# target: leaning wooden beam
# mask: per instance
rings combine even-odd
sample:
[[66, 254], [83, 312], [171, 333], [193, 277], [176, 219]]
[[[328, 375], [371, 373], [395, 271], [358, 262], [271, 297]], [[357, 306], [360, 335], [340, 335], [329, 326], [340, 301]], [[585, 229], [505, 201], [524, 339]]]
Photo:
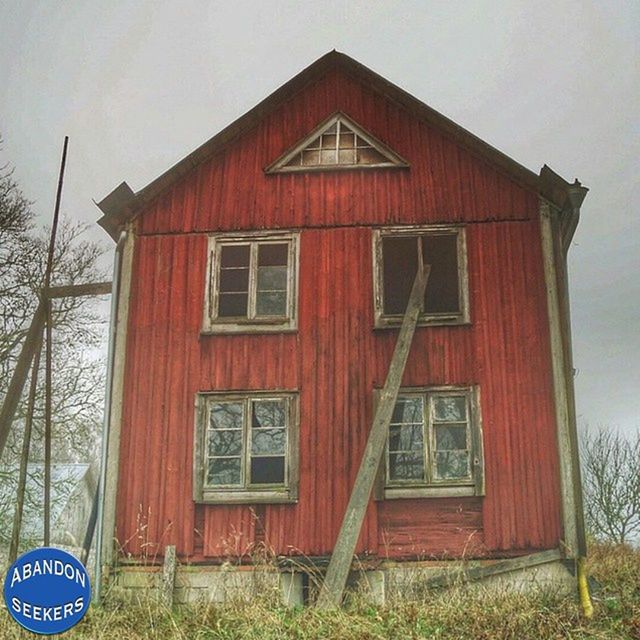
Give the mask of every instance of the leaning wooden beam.
[[320, 608], [332, 608], [340, 605], [354, 553], [387, 438], [389, 426], [397, 398], [419, 315], [421, 310], [429, 272], [429, 265], [419, 269], [414, 282], [384, 387], [381, 393], [372, 426], [359, 470], [331, 558], [325, 579], [316, 606]]
[[32, 320], [9, 385], [6, 394], [0, 413], [0, 458], [4, 450], [15, 414], [29, 371], [35, 353], [39, 348], [39, 337], [42, 333], [46, 317], [46, 302], [41, 298]]
[[562, 555], [559, 549], [554, 549], [524, 556], [503, 560], [489, 564], [465, 569], [454, 570], [450, 569], [425, 580], [420, 584], [426, 588], [438, 588], [480, 580], [490, 577], [518, 570], [526, 569], [562, 560]]
[[68, 297], [76, 297], [96, 295], [103, 295], [110, 294], [112, 289], [112, 282], [100, 282], [98, 283], [90, 283], [74, 285], [54, 286], [43, 289], [43, 295], [50, 299]]
[[23, 439], [23, 444], [19, 470], [17, 493], [9, 555], [9, 564], [11, 564], [16, 560], [19, 548], [23, 512], [24, 500], [26, 489], [28, 463], [37, 388], [37, 383], [41, 351], [42, 347], [42, 330], [37, 338], [37, 342], [31, 377], [27, 409]]

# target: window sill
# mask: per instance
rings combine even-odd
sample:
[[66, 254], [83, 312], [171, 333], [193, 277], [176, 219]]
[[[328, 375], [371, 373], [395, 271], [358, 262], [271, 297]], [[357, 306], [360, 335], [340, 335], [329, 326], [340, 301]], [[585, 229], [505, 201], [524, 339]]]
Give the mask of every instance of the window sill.
[[273, 504], [296, 503], [299, 499], [287, 490], [219, 491], [210, 491], [204, 490], [201, 498], [194, 501], [199, 504], [246, 504], [269, 503]]
[[[445, 326], [460, 326], [471, 325], [470, 319], [460, 316], [432, 316], [428, 317], [419, 317], [416, 327]], [[403, 316], [380, 316], [375, 319], [374, 328], [378, 329], [397, 328], [401, 327], [403, 320]]]
[[479, 495], [476, 490], [475, 486], [469, 485], [462, 485], [458, 486], [441, 486], [419, 487], [386, 487], [384, 490], [384, 500], [397, 499], [426, 498], [433, 498], [440, 497], [444, 498], [453, 497], [470, 497]]
[[285, 333], [293, 333], [298, 331], [297, 322], [293, 321], [276, 321], [274, 322], [267, 321], [263, 322], [230, 322], [210, 324], [205, 326], [201, 329], [200, 335], [242, 334]]

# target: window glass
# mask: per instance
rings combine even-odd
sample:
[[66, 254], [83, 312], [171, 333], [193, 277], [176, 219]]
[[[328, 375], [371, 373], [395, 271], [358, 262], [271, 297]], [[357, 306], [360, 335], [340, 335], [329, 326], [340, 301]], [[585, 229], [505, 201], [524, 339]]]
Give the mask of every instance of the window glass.
[[283, 483], [285, 479], [286, 416], [286, 406], [284, 400], [261, 400], [253, 402], [251, 444], [251, 484], [262, 484]]
[[258, 240], [245, 242], [225, 241], [221, 239], [216, 255], [214, 286], [209, 304], [213, 307], [210, 314], [210, 324], [237, 328], [240, 331], [239, 325], [250, 327], [252, 323], [278, 327], [272, 319], [279, 319], [282, 325], [289, 327], [293, 319], [294, 307], [294, 266], [291, 261], [293, 239], [279, 242]]
[[242, 481], [242, 440], [244, 416], [244, 404], [236, 402], [216, 402], [211, 404], [209, 415], [209, 428], [207, 438], [208, 465], [207, 470], [207, 484], [213, 486], [239, 485]]
[[[416, 485], [421, 486], [451, 484], [469, 484], [472, 480], [471, 455], [471, 429], [478, 427], [472, 423], [468, 407], [471, 389], [457, 393], [425, 390], [411, 395], [399, 395], [394, 408], [389, 428], [387, 447], [387, 485]], [[425, 412], [425, 405], [430, 409]]]
[[292, 503], [297, 499], [298, 475], [298, 425], [291, 422], [297, 418], [297, 394], [286, 392], [273, 396], [264, 392], [202, 393], [197, 396], [197, 414], [194, 467], [194, 500], [212, 503], [249, 504], [256, 502]]
[[391, 481], [400, 481], [424, 479], [424, 446], [423, 442], [424, 420], [423, 398], [398, 397], [393, 413], [389, 429], [388, 450], [388, 463], [389, 477]]

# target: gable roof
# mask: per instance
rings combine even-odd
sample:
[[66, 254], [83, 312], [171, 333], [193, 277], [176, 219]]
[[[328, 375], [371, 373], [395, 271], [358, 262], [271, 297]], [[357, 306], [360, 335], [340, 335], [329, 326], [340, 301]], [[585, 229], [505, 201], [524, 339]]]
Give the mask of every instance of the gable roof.
[[539, 176], [378, 74], [346, 55], [333, 50], [320, 58], [295, 76], [243, 115], [174, 165], [138, 192], [133, 192], [127, 183], [123, 182], [97, 204], [104, 214], [97, 222], [116, 240], [120, 228], [154, 198], [179, 179], [241, 135], [255, 126], [268, 114], [285, 100], [333, 69], [339, 69], [366, 84], [375, 91], [394, 101], [416, 117], [444, 132], [462, 146], [504, 172], [519, 184], [536, 192], [561, 209], [565, 209], [578, 198], [582, 202], [588, 190], [576, 180], [572, 185], [544, 165]]

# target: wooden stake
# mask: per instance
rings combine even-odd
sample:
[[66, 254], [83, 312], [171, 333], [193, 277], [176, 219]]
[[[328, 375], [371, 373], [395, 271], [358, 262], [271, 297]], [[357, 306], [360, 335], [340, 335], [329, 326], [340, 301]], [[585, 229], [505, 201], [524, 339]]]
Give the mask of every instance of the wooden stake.
[[421, 311], [430, 268], [420, 262], [383, 390], [382, 390], [372, 426], [360, 467], [327, 571], [316, 606], [322, 609], [336, 607], [341, 604], [347, 578], [360, 532], [387, 438], [389, 426], [397, 398], [419, 315]]
[[162, 584], [161, 591], [161, 602], [167, 607], [171, 608], [173, 605], [173, 595], [175, 583], [176, 563], [176, 549], [174, 545], [167, 545], [165, 549]]

